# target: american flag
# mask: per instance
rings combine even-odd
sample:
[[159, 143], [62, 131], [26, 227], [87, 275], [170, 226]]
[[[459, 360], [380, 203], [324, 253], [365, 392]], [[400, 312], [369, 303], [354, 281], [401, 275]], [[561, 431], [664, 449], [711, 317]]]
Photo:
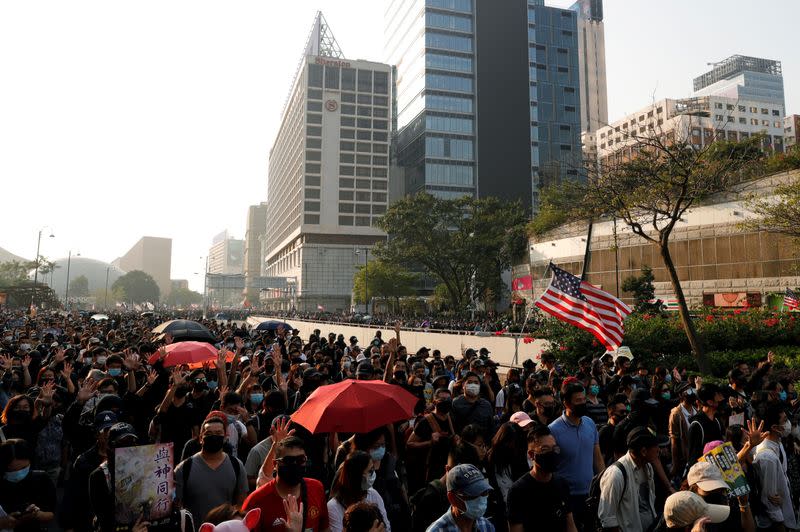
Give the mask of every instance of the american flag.
[[612, 295], [551, 264], [552, 278], [549, 287], [535, 303], [538, 308], [560, 320], [564, 321], [589, 332], [610, 351], [616, 350], [621, 344], [624, 334], [624, 318], [633, 311], [630, 307]]
[[786, 288], [783, 302], [786, 307], [790, 310], [795, 310], [800, 308], [800, 295], [788, 288]]

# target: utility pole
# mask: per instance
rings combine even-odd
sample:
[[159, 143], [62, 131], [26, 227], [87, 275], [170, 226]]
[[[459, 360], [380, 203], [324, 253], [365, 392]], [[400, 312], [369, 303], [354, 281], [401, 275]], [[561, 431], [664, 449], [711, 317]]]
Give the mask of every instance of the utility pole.
[[108, 292], [109, 274], [110, 266], [107, 266], [106, 272], [105, 293], [105, 297], [104, 308], [107, 312], [108, 308]]
[[69, 309], [68, 295], [69, 289], [70, 274], [71, 258], [71, 249], [69, 252], [66, 278], [65, 297], [65, 306], [68, 311]]
[[[41, 228], [38, 232], [37, 244], [37, 248], [35, 260], [35, 269], [34, 282], [29, 310], [30, 313], [34, 304], [34, 299], [37, 291], [38, 277], [38, 272], [40, 261], [40, 248], [42, 232], [47, 227]], [[51, 233], [48, 238], [54, 238], [54, 235], [51, 229]]]

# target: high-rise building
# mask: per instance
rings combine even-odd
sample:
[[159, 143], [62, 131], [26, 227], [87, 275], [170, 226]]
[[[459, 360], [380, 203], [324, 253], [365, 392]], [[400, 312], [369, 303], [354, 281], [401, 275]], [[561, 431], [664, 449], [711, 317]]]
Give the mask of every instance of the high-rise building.
[[397, 162], [403, 169], [405, 193], [427, 192], [446, 199], [466, 195], [520, 199], [526, 209], [536, 209], [539, 187], [568, 175], [578, 176], [581, 159], [581, 129], [577, 12], [545, 6], [543, 0], [508, 0], [501, 2], [482, 2], [475, 0], [391, 0], [385, 12], [385, 58], [396, 67]]
[[800, 135], [800, 115], [794, 114], [793, 115], [789, 115], [784, 118], [784, 129], [785, 145], [787, 149], [798, 144], [798, 135]]
[[581, 132], [591, 133], [608, 124], [607, 91], [603, 13], [603, 0], [580, 0], [569, 8], [577, 13], [578, 51], [581, 112]]
[[262, 276], [264, 265], [263, 242], [266, 232], [266, 226], [267, 204], [263, 202], [258, 205], [253, 205], [249, 207], [248, 212], [247, 223], [244, 242], [244, 269], [246, 292], [247, 297], [253, 299], [257, 299], [258, 295], [255, 291], [250, 289], [255, 278]]
[[208, 253], [208, 274], [241, 275], [244, 269], [244, 240], [231, 238], [226, 230], [214, 237]]
[[112, 264], [121, 270], [129, 272], [136, 270], [142, 271], [153, 277], [159, 287], [162, 299], [168, 295], [171, 289], [171, 260], [172, 242], [170, 238], [151, 237], [145, 236], [140, 239], [126, 254], [114, 260]]
[[722, 96], [728, 98], [762, 102], [779, 105], [781, 109], [785, 109], [784, 87], [780, 61], [739, 55], [734, 55], [717, 63], [713, 63], [714, 68], [708, 72], [695, 78], [693, 83], [696, 96]]
[[388, 201], [389, 138], [393, 84], [391, 67], [383, 63], [345, 59], [323, 16], [318, 13], [283, 113], [279, 130], [269, 156], [265, 276], [288, 279], [291, 290], [278, 289], [262, 291], [262, 302], [272, 308], [297, 308], [301, 310], [315, 310], [319, 306], [329, 309], [349, 309], [356, 265], [361, 262], [355, 250], [371, 247], [386, 236], [374, 223], [386, 212]]

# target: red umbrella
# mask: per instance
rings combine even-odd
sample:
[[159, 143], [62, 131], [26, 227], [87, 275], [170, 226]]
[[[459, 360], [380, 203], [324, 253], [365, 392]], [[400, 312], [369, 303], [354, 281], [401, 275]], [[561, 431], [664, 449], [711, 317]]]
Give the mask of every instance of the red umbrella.
[[412, 418], [414, 408], [419, 399], [401, 387], [380, 381], [345, 380], [339, 383], [323, 386], [314, 391], [291, 417], [292, 421], [297, 423], [313, 433], [350, 432], [365, 433], [387, 424]]
[[[206, 342], [188, 341], [171, 343], [165, 347], [167, 354], [163, 362], [164, 367], [176, 366], [185, 364], [192, 365], [200, 365], [205, 362], [217, 359], [217, 349], [212, 345]], [[150, 358], [149, 363], [153, 364], [158, 357], [158, 353], [154, 353]]]

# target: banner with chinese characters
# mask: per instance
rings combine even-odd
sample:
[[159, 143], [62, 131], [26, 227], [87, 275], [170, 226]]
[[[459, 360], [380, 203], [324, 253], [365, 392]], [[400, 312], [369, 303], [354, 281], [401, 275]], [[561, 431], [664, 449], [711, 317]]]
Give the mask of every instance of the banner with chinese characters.
[[133, 525], [142, 514], [146, 520], [154, 524], [169, 519], [172, 513], [172, 496], [174, 489], [173, 467], [174, 463], [172, 442], [115, 449], [114, 485], [115, 505], [115, 517], [117, 525]]

